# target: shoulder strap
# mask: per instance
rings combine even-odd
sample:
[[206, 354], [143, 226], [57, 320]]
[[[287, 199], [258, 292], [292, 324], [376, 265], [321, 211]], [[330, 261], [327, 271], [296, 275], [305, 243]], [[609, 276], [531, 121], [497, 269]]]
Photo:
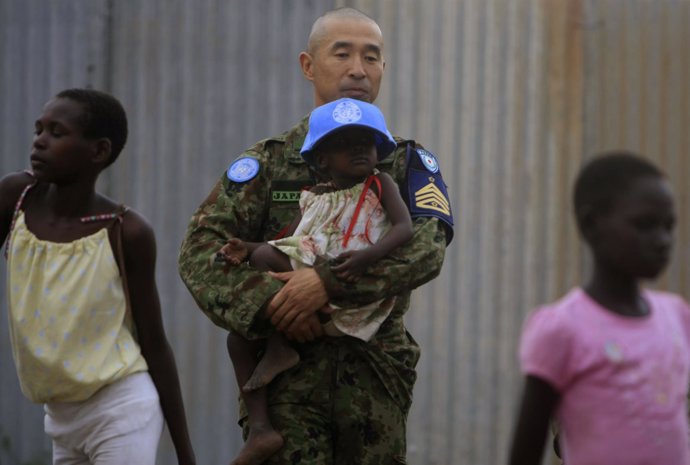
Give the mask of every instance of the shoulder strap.
[[[356, 223], [363, 204], [365, 200], [367, 192], [370, 188], [371, 184], [375, 183], [378, 189], [377, 196], [380, 202], [381, 196], [381, 183], [376, 173], [371, 175], [366, 179], [361, 193], [357, 203], [352, 217], [343, 239], [343, 248], [347, 247], [353, 229]], [[368, 221], [365, 231], [368, 239]]]
[[[113, 225], [116, 244], [116, 260], [120, 273], [126, 304], [126, 313], [131, 315], [131, 307], [127, 275], [125, 267], [125, 262], [123, 244], [123, 227], [124, 215], [129, 208], [124, 205], [120, 205], [117, 211], [109, 215], [109, 217], [116, 218]], [[107, 215], [99, 215], [103, 217]]]
[[36, 179], [34, 182], [25, 186], [16, 203], [10, 227], [6, 241], [4, 255], [5, 259], [9, 258], [8, 257], [8, 251], [12, 233], [14, 229], [18, 215], [26, 195], [30, 189], [34, 187], [37, 183]]

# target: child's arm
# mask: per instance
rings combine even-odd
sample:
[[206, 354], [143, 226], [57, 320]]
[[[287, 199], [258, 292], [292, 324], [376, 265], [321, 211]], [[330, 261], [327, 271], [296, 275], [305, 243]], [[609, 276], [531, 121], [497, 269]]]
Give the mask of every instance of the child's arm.
[[526, 379], [510, 455], [510, 465], [540, 465], [542, 457], [550, 420], [559, 399], [559, 394], [550, 384], [539, 378], [528, 375]]
[[144, 218], [130, 210], [126, 215], [122, 224], [124, 257], [132, 313], [137, 331], [138, 341], [149, 368], [149, 372], [158, 391], [162, 409], [177, 455], [179, 464], [195, 464], [195, 458], [188, 432], [178, 375], [173, 353], [170, 347], [164, 331], [160, 305], [155, 279], [156, 244], [153, 231]]
[[412, 221], [408, 210], [401, 196], [397, 185], [390, 175], [380, 172], [378, 176], [381, 182], [381, 202], [391, 222], [391, 229], [376, 243], [365, 249], [354, 251], [345, 252], [339, 256], [337, 260], [345, 260], [332, 268], [338, 277], [345, 279], [353, 279], [364, 271], [368, 265], [383, 257], [412, 238], [413, 234]]
[[230, 238], [228, 241], [217, 253], [214, 260], [217, 262], [226, 262], [236, 266], [247, 259], [260, 243], [253, 243], [244, 241], [238, 238]]
[[[259, 247], [266, 244], [266, 242], [254, 242], [244, 241], [238, 238], [230, 238], [228, 241], [220, 250], [216, 255], [215, 261], [227, 262], [235, 266], [248, 259], [255, 250]], [[297, 216], [285, 231], [284, 237], [291, 236], [296, 229], [302, 216], [299, 213]]]

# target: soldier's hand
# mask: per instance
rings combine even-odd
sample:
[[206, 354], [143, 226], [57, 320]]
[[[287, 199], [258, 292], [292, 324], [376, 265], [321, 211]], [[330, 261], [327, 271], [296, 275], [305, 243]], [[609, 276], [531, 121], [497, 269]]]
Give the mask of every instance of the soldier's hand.
[[278, 273], [269, 272], [271, 276], [285, 282], [284, 286], [278, 291], [269, 303], [266, 310], [266, 316], [277, 329], [282, 332], [293, 323], [300, 325], [311, 315], [326, 305], [328, 298], [325, 287], [315, 270], [311, 268], [307, 268], [290, 272]]
[[301, 323], [293, 323], [287, 327], [283, 333], [289, 340], [302, 343], [303, 342], [311, 341], [319, 337], [323, 336], [323, 327], [315, 312], [305, 318]]

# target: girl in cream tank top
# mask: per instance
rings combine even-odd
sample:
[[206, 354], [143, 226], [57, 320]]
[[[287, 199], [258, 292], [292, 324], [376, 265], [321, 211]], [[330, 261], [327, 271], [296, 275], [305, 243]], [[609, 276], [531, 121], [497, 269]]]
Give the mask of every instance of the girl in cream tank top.
[[104, 386], [135, 372], [147, 370], [147, 366], [134, 337], [132, 319], [128, 311], [118, 267], [109, 241], [107, 228], [102, 228], [93, 234], [68, 243], [57, 243], [40, 240], [26, 227], [23, 212], [18, 211], [8, 245], [8, 289], [10, 313], [10, 331], [13, 354], [23, 394], [35, 402], [69, 402], [86, 400]]
[[175, 360], [164, 330], [155, 277], [156, 243], [154, 231], [142, 215], [128, 210], [95, 189], [99, 175], [118, 158], [127, 139], [127, 114], [118, 99], [99, 90], [74, 88], [63, 90], [46, 103], [35, 121], [30, 159], [32, 171], [10, 173], [0, 179], [0, 242], [6, 245], [10, 340], [21, 389], [30, 401], [44, 404], [44, 430], [52, 440], [53, 464], [154, 465], [163, 425], [167, 423], [180, 465], [196, 464], [188, 432]]

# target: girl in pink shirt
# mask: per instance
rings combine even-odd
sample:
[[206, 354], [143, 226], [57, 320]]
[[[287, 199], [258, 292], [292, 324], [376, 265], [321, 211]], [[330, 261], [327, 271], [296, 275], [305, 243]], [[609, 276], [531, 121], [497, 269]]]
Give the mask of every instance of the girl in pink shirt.
[[636, 155], [627, 153], [609, 153], [594, 158], [579, 174], [574, 189], [575, 213], [578, 227], [592, 254], [594, 269], [586, 285], [572, 290], [560, 300], [537, 310], [528, 317], [522, 335], [520, 358], [526, 380], [511, 452], [511, 465], [540, 464], [550, 419], [555, 418], [560, 424], [559, 445], [566, 465], [689, 465], [690, 461], [686, 399], [690, 370], [690, 308], [682, 298], [672, 294], [641, 289], [640, 280], [657, 278], [669, 261], [675, 219], [673, 199], [669, 182], [655, 166]]

